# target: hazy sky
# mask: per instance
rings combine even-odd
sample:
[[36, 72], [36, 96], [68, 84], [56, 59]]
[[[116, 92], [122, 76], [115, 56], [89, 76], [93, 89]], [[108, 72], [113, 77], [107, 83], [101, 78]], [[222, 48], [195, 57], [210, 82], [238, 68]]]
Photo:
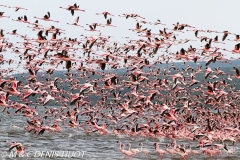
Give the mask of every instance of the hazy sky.
[[[113, 36], [112, 40], [123, 42], [126, 42], [120, 37], [128, 36], [135, 40], [141, 38], [127, 29], [135, 28], [136, 23], [136, 19], [127, 19], [117, 16], [124, 13], [136, 13], [146, 18], [145, 20], [149, 22], [155, 22], [158, 18], [163, 23], [168, 24], [165, 26], [159, 25], [155, 26], [147, 24], [142, 24], [144, 28], [152, 29], [152, 33], [157, 33], [165, 27], [168, 28], [173, 28], [173, 26], [176, 22], [188, 24], [194, 26], [198, 29], [222, 31], [226, 30], [230, 32], [240, 34], [240, 22], [238, 19], [239, 5], [239, 1], [235, 0], [228, 1], [218, 0], [213, 0], [209, 1], [203, 0], [196, 0], [192, 1], [188, 0], [164, 0], [166, 1], [158, 0], [100, 0], [83, 0], [79, 1], [65, 0], [58, 0], [54, 1], [46, 0], [33, 1], [25, 0], [13, 0], [9, 1], [0, 1], [0, 4], [11, 6], [18, 6], [29, 9], [16, 11], [12, 8], [7, 8], [0, 6], [0, 12], [5, 12], [4, 16], [9, 16], [12, 18], [0, 18], [0, 29], [5, 29], [4, 33], [17, 29], [17, 33], [28, 36], [32, 38], [37, 38], [37, 31], [27, 28], [28, 24], [12, 21], [12, 19], [17, 19], [17, 17], [26, 15], [28, 17], [28, 21], [34, 23], [36, 19], [32, 17], [36, 16], [42, 18], [49, 10], [52, 19], [61, 21], [59, 23], [43, 21], [39, 20], [39, 24], [49, 28], [52, 25], [64, 29], [66, 34], [61, 35], [60, 37], [75, 38], [80, 39], [80, 34], [89, 35], [98, 35], [98, 33], [88, 32], [82, 28], [68, 25], [65, 23], [73, 23], [77, 16], [80, 16], [79, 24], [84, 25], [86, 29], [90, 28], [86, 24], [95, 22], [103, 24], [106, 24], [106, 21], [102, 15], [96, 15], [96, 13], [107, 11], [115, 15], [112, 19], [112, 24], [117, 26], [116, 28], [112, 27], [96, 28], [101, 30], [102, 35]], [[201, 44], [199, 39], [195, 42], [190, 42], [183, 45], [176, 45], [171, 47], [172, 52], [179, 50], [183, 47], [187, 47], [192, 43], [194, 47], [198, 48], [205, 45], [205, 42]], [[67, 7], [68, 5], [72, 5], [76, 2], [85, 12], [76, 11], [73, 17], [69, 11], [59, 8], [60, 6]], [[226, 41], [226, 45], [218, 44], [214, 44], [211, 46], [217, 46], [229, 49], [233, 49], [236, 42]], [[180, 33], [177, 39], [186, 39], [184, 38], [194, 39], [194, 33], [185, 31], [185, 34]], [[217, 35], [219, 36], [219, 41], [221, 41], [223, 33], [199, 33], [199, 36], [204, 35], [213, 38]], [[5, 34], [5, 38], [9, 38], [10, 42], [22, 41], [22, 39], [15, 38], [14, 36]], [[5, 56], [14, 58], [14, 53], [3, 53]], [[234, 39], [235, 35], [229, 35], [226, 39]], [[233, 55], [230, 53], [226, 53], [228, 58]], [[51, 34], [47, 37], [50, 38]], [[239, 57], [236, 54], [235, 57]]]

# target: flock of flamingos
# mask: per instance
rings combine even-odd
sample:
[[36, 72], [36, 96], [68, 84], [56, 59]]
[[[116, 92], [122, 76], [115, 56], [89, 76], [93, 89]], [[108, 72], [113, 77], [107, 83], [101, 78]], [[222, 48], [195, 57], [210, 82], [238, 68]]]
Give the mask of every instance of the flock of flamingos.
[[[27, 16], [11, 18], [7, 15], [12, 11], [20, 12], [27, 9], [20, 7], [9, 7], [4, 5], [0, 6], [9, 8], [9, 12], [0, 12], [0, 19], [6, 18], [17, 23], [25, 23], [37, 37], [31, 38], [14, 30], [0, 29], [0, 62], [2, 66], [10, 65], [13, 63], [25, 70], [27, 74], [22, 74], [23, 81], [18, 80], [11, 69], [1, 69], [0, 92], [0, 105], [3, 113], [9, 116], [17, 115], [26, 118], [25, 130], [36, 136], [55, 133], [63, 131], [65, 126], [81, 130], [89, 134], [110, 135], [133, 137], [154, 138], [156, 142], [152, 144], [161, 159], [167, 154], [187, 159], [190, 155], [195, 156], [202, 154], [210, 157], [234, 154], [236, 144], [240, 139], [239, 112], [238, 105], [240, 101], [239, 91], [235, 88], [234, 84], [239, 82], [240, 76], [237, 66], [232, 68], [235, 72], [227, 73], [218, 68], [210, 68], [211, 64], [217, 61], [229, 64], [230, 60], [221, 52], [229, 54], [240, 53], [239, 35], [226, 31], [200, 30], [187, 24], [176, 23], [168, 29], [159, 19], [155, 22], [147, 22], [145, 18], [137, 14], [131, 14], [114, 15], [108, 12], [96, 13], [100, 20], [106, 21], [106, 24], [94, 23], [85, 25], [79, 23], [78, 13], [85, 11], [76, 4], [62, 7], [62, 12], [69, 12], [69, 16], [76, 16], [75, 22], [67, 24], [82, 28], [87, 32], [93, 32], [93, 36], [77, 35], [81, 38], [62, 38], [62, 34], [67, 35], [64, 29], [56, 27], [63, 22], [52, 19], [49, 11], [42, 17], [35, 17], [35, 22], [29, 22]], [[113, 41], [111, 36], [101, 35], [101, 28], [110, 27], [118, 27], [113, 24], [117, 17], [123, 17], [126, 22], [134, 20], [137, 24], [128, 32], [135, 32], [139, 38], [133, 41], [130, 37], [122, 37], [125, 43]], [[131, 147], [131, 144], [124, 144], [120, 141], [116, 140], [119, 146], [119, 150], [126, 158], [136, 157], [141, 154], [145, 154], [146, 158], [150, 158], [152, 153], [146, 148], [151, 147], [139, 142], [139, 147]], [[17, 142], [7, 142], [10, 146], [9, 150], [15, 150], [19, 153], [28, 151], [24, 144]], [[198, 41], [205, 44], [201, 49], [189, 44], [189, 48], [180, 48], [181, 44], [190, 43], [193, 41]], [[218, 43], [224, 45], [230, 41], [235, 41], [236, 45], [231, 49], [219, 48]], [[159, 33], [152, 33], [151, 29], [142, 27], [147, 24], [159, 26]], [[195, 40], [177, 38], [187, 32], [194, 34]], [[159, 138], [169, 139], [172, 143], [159, 147]], [[53, 76], [57, 69], [61, 70], [64, 78]], [[113, 71], [122, 68], [127, 68], [126, 72], [121, 75]], [[40, 21], [47, 21], [52, 22], [50, 27], [43, 27]], [[17, 59], [5, 59], [6, 54], [17, 55]], [[11, 38], [17, 37], [22, 41], [15, 43], [11, 42]], [[182, 63], [182, 69], [176, 68], [173, 62]], [[174, 53], [168, 51], [179, 46], [178, 52]], [[168, 67], [159, 68], [159, 66], [166, 63], [171, 63]], [[193, 62], [197, 67], [191, 67], [185, 62]], [[208, 33], [216, 33], [216, 37], [208, 37]], [[190, 146], [192, 141], [198, 142], [198, 146]], [[205, 61], [203, 66], [196, 65], [201, 61]], [[48, 107], [52, 103], [56, 104], [54, 108]], [[37, 109], [42, 107], [43, 113]], [[197, 75], [203, 78], [197, 80]], [[187, 140], [181, 144], [181, 140]]]

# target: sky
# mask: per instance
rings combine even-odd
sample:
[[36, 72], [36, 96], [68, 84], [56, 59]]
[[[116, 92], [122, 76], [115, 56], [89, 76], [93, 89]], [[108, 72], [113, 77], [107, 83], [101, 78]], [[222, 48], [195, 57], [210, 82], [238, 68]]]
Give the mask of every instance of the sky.
[[[0, 29], [5, 29], [4, 33], [10, 32], [15, 29], [17, 29], [17, 33], [36, 39], [37, 37], [37, 31], [27, 28], [28, 24], [12, 21], [12, 19], [16, 20], [17, 18], [25, 15], [28, 17], [28, 21], [34, 23], [36, 19], [32, 17], [36, 16], [41, 18], [49, 11], [51, 14], [51, 19], [60, 21], [59, 23], [53, 22], [48, 22], [39, 20], [39, 24], [49, 28], [51, 25], [66, 30], [64, 34], [59, 37], [76, 38], [80, 39], [82, 34], [87, 36], [94, 35], [98, 35], [98, 33], [87, 32], [82, 28], [68, 25], [65, 23], [73, 23], [78, 15], [80, 18], [78, 23], [88, 29], [86, 24], [90, 24], [94, 22], [106, 24], [106, 19], [104, 19], [103, 15], [96, 15], [96, 13], [107, 11], [114, 15], [112, 18], [112, 24], [118, 27], [114, 27], [96, 28], [101, 30], [101, 34], [107, 36], [113, 36], [110, 40], [124, 43], [128, 42], [121, 37], [127, 36], [131, 39], [140, 39], [137, 34], [127, 30], [135, 28], [136, 23], [136, 19], [127, 19], [117, 16], [126, 13], [135, 13], [145, 18], [146, 21], [150, 22], [154, 22], [158, 19], [167, 26], [159, 25], [154, 26], [147, 24], [142, 24], [144, 29], [145, 28], [151, 29], [152, 33], [157, 33], [165, 27], [170, 29], [174, 26], [171, 24], [181, 23], [188, 24], [195, 27], [200, 30], [215, 30], [221, 32], [226, 30], [232, 33], [240, 34], [240, 21], [237, 19], [239, 10], [239, 1], [235, 0], [228, 1], [218, 0], [213, 0], [209, 1], [203, 0], [196, 0], [192, 1], [188, 0], [164, 0], [123, 0], [119, 1], [107, 0], [83, 0], [79, 1], [67, 0], [58, 0], [54, 1], [44, 0], [39, 1], [33, 0], [32, 1], [26, 0], [13, 0], [9, 1], [0, 1], [0, 5], [13, 6], [18, 6], [29, 9], [16, 11], [12, 8], [7, 8], [0, 6], [0, 12], [5, 12], [4, 16], [10, 16], [10, 18], [0, 18]], [[182, 45], [176, 45], [171, 47], [171, 51], [175, 52], [179, 50], [183, 47], [189, 47], [190, 44], [197, 48], [206, 45], [199, 40]], [[76, 11], [73, 17], [69, 11], [59, 8], [60, 6], [65, 7], [77, 3], [85, 12]], [[185, 31], [184, 35], [180, 32], [176, 39], [194, 39], [194, 33]], [[226, 44], [213, 44], [216, 46], [223, 47], [230, 50], [234, 49], [235, 42], [226, 41]], [[217, 35], [219, 36], [219, 41], [221, 41], [222, 33], [199, 33], [199, 36], [207, 36], [213, 38]], [[23, 40], [10, 35], [5, 34], [5, 38], [9, 38], [9, 42], [17, 42]], [[14, 53], [6, 52], [2, 54], [9, 58], [16, 59], [16, 55]], [[227, 58], [240, 56], [226, 52], [225, 54]], [[229, 35], [226, 39], [234, 39], [235, 35]], [[6, 65], [7, 66], [0, 66], [3, 68], [10, 67]]]

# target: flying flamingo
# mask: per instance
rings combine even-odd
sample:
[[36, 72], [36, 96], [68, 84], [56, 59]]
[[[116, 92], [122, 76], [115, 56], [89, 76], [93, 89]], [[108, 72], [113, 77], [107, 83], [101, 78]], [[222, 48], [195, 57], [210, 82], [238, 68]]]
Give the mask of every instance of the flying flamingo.
[[4, 39], [4, 36], [3, 31], [5, 31], [1, 29], [0, 32], [0, 39]]
[[47, 38], [42, 35], [43, 31], [41, 31], [43, 30], [39, 31], [37, 35], [38, 37], [35, 41], [33, 38], [32, 42], [36, 42], [40, 44], [38, 45], [43, 44], [47, 42], [49, 41], [46, 39]]
[[240, 40], [240, 36], [238, 35], [237, 34], [234, 40], [227, 39], [230, 41], [239, 41]]
[[185, 30], [188, 31], [193, 31], [196, 38], [197, 36], [198, 38], [198, 33], [200, 32], [204, 32], [204, 30], [192, 29], [194, 30]]
[[5, 95], [5, 91], [3, 95], [2, 93], [0, 96], [1, 97], [0, 102], [0, 106], [6, 107], [7, 106], [7, 102], [6, 102], [8, 97], [8, 93], [6, 94]]
[[96, 26], [94, 25], [101, 27], [105, 27], [105, 25], [97, 23], [94, 23], [90, 24], [85, 24], [89, 26], [91, 25], [92, 26]]
[[157, 21], [152, 23], [151, 22], [149, 23], [150, 25], [154, 24], [155, 25], [159, 25], [160, 24], [165, 26], [166, 24], [161, 23], [161, 22], [158, 18]]
[[20, 143], [14, 142], [9, 143], [12, 145], [10, 146], [9, 151], [13, 150], [15, 147], [17, 151], [17, 154], [21, 154], [25, 153], [26, 148]]
[[10, 34], [10, 32], [5, 33], [7, 34], [16, 35], [20, 35], [16, 33], [17, 31], [17, 29], [13, 30]]
[[28, 97], [32, 95], [33, 96], [35, 96], [35, 94], [40, 93], [41, 93], [38, 87], [34, 90], [31, 89], [31, 88], [27, 90], [25, 94], [24, 94], [22, 98], [23, 100], [28, 98]]
[[8, 7], [5, 5], [0, 4], [0, 6], [4, 7]]
[[52, 20], [50, 18], [50, 12], [47, 12], [46, 16], [45, 14], [43, 18], [39, 18], [35, 16], [34, 18], [41, 20], [50, 21], [57, 22], [58, 23], [60, 21]]
[[218, 36], [216, 36], [212, 42], [216, 43], [220, 43], [225, 44], [224, 42], [219, 42], [218, 40]]
[[85, 29], [87, 31], [93, 31], [91, 32], [95, 31], [100, 32], [100, 30], [96, 30], [96, 24], [92, 25], [94, 26], [90, 25], [89, 26], [90, 29], [89, 30]]
[[222, 42], [223, 41], [227, 38], [228, 34], [232, 34], [236, 35], [237, 34], [231, 33], [228, 31], [224, 31], [222, 32], [215, 32], [218, 33], [224, 33], [222, 38]]
[[107, 20], [107, 22], [106, 26], [110, 26], [115, 27], [117, 26], [111, 25], [112, 21], [111, 17], [110, 19]]
[[8, 93], [14, 95], [18, 96], [22, 93], [21, 92], [17, 90], [17, 88], [19, 84], [17, 81], [13, 81], [12, 83], [12, 87], [9, 87], [7, 91]]
[[103, 14], [105, 19], [107, 19], [107, 15], [113, 16], [115, 16], [110, 13], [106, 11], [105, 11], [101, 13], [96, 13], [96, 15], [102, 15]]
[[44, 29], [39, 27], [43, 25], [39, 25], [38, 22], [38, 20], [36, 20], [34, 24], [33, 22], [32, 25], [35, 25], [33, 27], [29, 26], [26, 27], [30, 28], [39, 29]]
[[78, 16], [75, 21], [75, 22], [71, 24], [69, 23], [67, 23], [67, 24], [75, 26], [81, 26], [79, 27], [85, 28], [83, 26], [79, 25], [78, 24], [79, 20], [79, 16]]
[[239, 51], [240, 47], [240, 43], [239, 43], [237, 44], [236, 44], [233, 50], [228, 50], [224, 48], [223, 50], [226, 51], [234, 53], [240, 53], [240, 49]]
[[24, 17], [18, 17], [18, 19], [16, 20], [11, 19], [14, 21], [17, 21], [25, 23], [29, 23], [31, 22], [28, 22], [27, 17], [25, 14]]
[[75, 3], [73, 4], [75, 5], [68, 5], [68, 8], [60, 7], [60, 8], [69, 10], [70, 12], [71, 10], [72, 17], [74, 15], [74, 11], [80, 11], [85, 12], [85, 10], [80, 9], [78, 5]]
[[15, 12], [16, 12], [21, 9], [25, 10], [29, 10], [28, 9], [16, 6], [17, 7], [13, 7], [9, 6], [8, 8], [15, 8]]
[[10, 18], [10, 16], [4, 16], [2, 15], [6, 12], [0, 12], [0, 18], [5, 18], [3, 17], [8, 18]]
[[235, 69], [236, 75], [235, 73], [235, 78], [240, 79], [240, 73], [238, 69], [239, 68], [233, 67], [234, 71]]
[[143, 26], [138, 24], [140, 23], [137, 22], [136, 24], [136, 28], [134, 29], [128, 29], [130, 30], [139, 32], [140, 31], [141, 32], [142, 31], [141, 27]]

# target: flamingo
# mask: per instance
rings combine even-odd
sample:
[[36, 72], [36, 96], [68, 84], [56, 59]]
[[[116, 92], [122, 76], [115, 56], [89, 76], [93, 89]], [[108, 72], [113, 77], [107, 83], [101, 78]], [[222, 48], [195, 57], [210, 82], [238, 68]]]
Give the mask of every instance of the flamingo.
[[96, 13], [96, 15], [102, 15], [103, 14], [105, 19], [107, 19], [107, 15], [114, 16], [114, 15], [106, 11], [105, 11], [101, 13]]
[[141, 29], [142, 25], [139, 25], [138, 21], [136, 24], [136, 28], [134, 29], [128, 29], [130, 30], [139, 32], [140, 31], [141, 33], [142, 30]]
[[78, 26], [84, 28], [83, 26], [79, 25], [78, 24], [79, 20], [79, 16], [78, 16], [75, 21], [75, 22], [71, 24], [69, 23], [66, 24], [71, 25]]
[[6, 100], [7, 102], [7, 98], [9, 93], [6, 94], [2, 95], [1, 94], [0, 105], [1, 106], [5, 107], [8, 106]]
[[8, 7], [6, 5], [0, 4], [0, 6], [4, 7]]
[[235, 78], [240, 79], [240, 73], [238, 69], [239, 68], [233, 67], [234, 71], [235, 69], [236, 75], [235, 73]]
[[158, 143], [154, 143], [155, 149], [158, 154], [159, 154], [161, 159], [163, 158], [164, 154], [166, 154], [166, 151], [162, 149], [159, 148]]
[[39, 18], [35, 16], [33, 17], [40, 20], [48, 21], [57, 22], [58, 24], [59, 21], [54, 20], [50, 19], [50, 12], [47, 12], [46, 16], [45, 14], [43, 18]]
[[200, 32], [204, 32], [204, 30], [192, 29], [194, 30], [185, 30], [188, 31], [194, 31], [195, 38], [196, 37], [198, 37], [198, 33]]
[[234, 40], [227, 39], [230, 41], [239, 41], [240, 39], [239, 38], [240, 36], [238, 35], [237, 34]]
[[[43, 107], [44, 106], [49, 102], [51, 101], [49, 100], [54, 100], [56, 99], [49, 94], [48, 93], [43, 103]], [[45, 93], [44, 92], [44, 94], [45, 94]]]
[[25, 147], [20, 143], [14, 142], [9, 143], [11, 144], [10, 149], [9, 147], [9, 151], [13, 150], [15, 147], [17, 151], [17, 154], [21, 154], [25, 152]]
[[237, 34], [231, 33], [228, 31], [224, 31], [222, 32], [215, 32], [218, 33], [224, 33], [222, 38], [222, 42], [223, 41], [227, 38], [228, 34], [232, 34], [236, 35]]
[[226, 51], [234, 53], [240, 53], [239, 47], [240, 49], [240, 43], [238, 43], [238, 45], [237, 43], [232, 51], [231, 51], [224, 48], [223, 50]]
[[6, 12], [0, 12], [0, 18], [5, 18], [3, 17], [8, 18], [10, 18], [10, 16], [4, 16], [2, 15]]
[[120, 144], [119, 149], [120, 150], [123, 155], [124, 153], [124, 156], [130, 156], [134, 155], [134, 153], [130, 151], [126, 150], [124, 150], [124, 143], [123, 145], [120, 141], [116, 142]]
[[152, 24], [157, 25], [161, 24], [159, 25], [165, 25], [163, 26], [167, 25], [162, 23], [161, 22], [158, 18], [157, 21], [153, 23], [150, 22], [149, 24], [153, 25]]
[[130, 149], [128, 150], [134, 154], [136, 154], [140, 152], [140, 150], [138, 149], [131, 149], [131, 145], [132, 144], [128, 143], [129, 148]]
[[71, 11], [72, 17], [74, 15], [74, 11], [80, 11], [85, 12], [85, 10], [79, 8], [79, 7], [75, 2], [74, 5], [68, 5], [68, 7], [67, 8], [60, 6], [59, 8], [65, 9]]
[[111, 17], [110, 19], [107, 20], [107, 22], [106, 26], [110, 26], [115, 27], [117, 26], [111, 25], [112, 21]]
[[143, 147], [143, 144], [141, 143], [138, 144], [141, 146], [140, 150], [143, 154], [148, 155], [150, 156], [151, 159], [150, 150], [149, 152], [149, 150], [141, 148]]
[[31, 22], [28, 22], [27, 17], [25, 14], [24, 17], [18, 17], [18, 19], [17, 20], [13, 20], [13, 21], [17, 21], [25, 23], [29, 23]]
[[13, 7], [9, 6], [8, 8], [15, 8], [15, 12], [19, 11], [20, 9], [27, 10], [29, 10], [27, 8], [23, 8], [18, 6]]
[[100, 32], [100, 30], [96, 30], [97, 23], [96, 25], [96, 23], [92, 26], [93, 25], [89, 25], [90, 30], [89, 28], [89, 30], [85, 29], [87, 31], [93, 31], [91, 32], [95, 31]]

